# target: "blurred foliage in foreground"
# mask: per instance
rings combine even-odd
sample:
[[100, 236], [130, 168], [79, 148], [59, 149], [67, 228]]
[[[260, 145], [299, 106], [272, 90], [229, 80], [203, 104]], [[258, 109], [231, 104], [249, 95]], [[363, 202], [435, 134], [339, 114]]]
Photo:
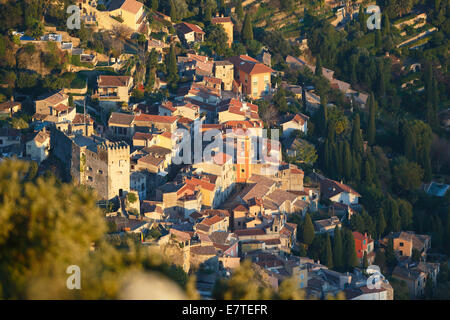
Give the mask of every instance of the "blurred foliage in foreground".
[[[6, 160], [0, 163], [0, 299], [198, 299], [194, 276], [189, 277], [181, 268], [169, 261], [158, 250], [134, 245], [131, 241], [126, 249], [119, 249], [105, 241], [106, 224], [102, 212], [96, 205], [95, 194], [84, 187], [60, 182], [51, 175], [36, 177], [36, 169], [27, 162], [15, 160]], [[235, 271], [230, 279], [218, 281], [213, 291], [216, 299], [305, 299], [304, 292], [298, 289], [292, 279], [287, 280], [282, 283], [278, 292], [274, 291], [268, 283], [259, 267], [246, 261]], [[65, 271], [69, 265], [78, 265], [81, 271], [81, 290], [67, 290], [66, 281], [69, 276]], [[94, 244], [95, 250], [91, 250]]]

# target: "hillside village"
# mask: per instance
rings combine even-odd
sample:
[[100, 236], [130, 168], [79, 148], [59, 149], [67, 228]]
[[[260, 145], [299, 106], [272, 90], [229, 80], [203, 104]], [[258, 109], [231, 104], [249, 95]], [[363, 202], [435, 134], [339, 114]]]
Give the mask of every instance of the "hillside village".
[[[274, 1], [197, 1], [78, 0], [57, 2], [64, 8], [73, 3], [81, 10], [81, 30], [67, 30], [65, 14], [56, 14], [51, 6], [26, 27], [10, 22], [0, 40], [0, 151], [3, 157], [33, 161], [38, 176], [53, 173], [60, 181], [90, 187], [108, 225], [107, 240], [122, 246], [129, 240], [140, 246], [170, 250], [170, 259], [189, 275], [196, 275], [196, 289], [203, 299], [220, 298], [216, 284], [231, 278], [244, 261], [250, 261], [275, 292], [285, 279], [293, 279], [310, 299], [385, 300], [448, 296], [450, 240], [448, 106], [448, 22], [441, 21], [448, 13], [448, 2], [444, 13], [425, 10], [419, 5], [389, 17], [383, 10], [382, 30], [366, 30], [364, 9], [372, 2], [325, 1], [320, 7], [288, 0], [279, 7]], [[382, 276], [379, 287], [370, 286], [368, 266], [379, 266]], [[200, 151], [200, 157], [180, 164], [179, 158]], [[9, 3], [0, 16], [15, 7]], [[338, 40], [347, 36], [346, 47]]]

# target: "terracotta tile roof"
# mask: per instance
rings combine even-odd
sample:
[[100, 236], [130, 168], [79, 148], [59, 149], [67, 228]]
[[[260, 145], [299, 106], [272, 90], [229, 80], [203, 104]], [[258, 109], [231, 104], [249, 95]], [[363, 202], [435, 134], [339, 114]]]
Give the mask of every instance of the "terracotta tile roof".
[[268, 198], [278, 205], [279, 206], [281, 206], [284, 202], [289, 201], [292, 203], [293, 202], [297, 199], [297, 195], [293, 194], [281, 189], [277, 189], [275, 190], [266, 196]]
[[263, 240], [261, 241], [265, 242], [266, 245], [280, 245], [281, 243], [280, 239], [279, 238], [276, 238], [272, 239]]
[[190, 184], [194, 186], [198, 185], [199, 186], [203, 189], [205, 189], [209, 191], [214, 191], [215, 189], [215, 184], [209, 182], [201, 179], [191, 178], [192, 179], [187, 179], [185, 183]]
[[358, 197], [362, 196], [353, 189], [347, 185], [338, 182], [330, 179], [325, 178], [327, 179], [323, 179], [320, 183], [320, 187], [321, 191], [325, 198], [330, 198], [340, 193], [344, 192], [353, 194]]
[[190, 253], [196, 255], [202, 255], [211, 256], [216, 255], [216, 251], [215, 247], [211, 245], [212, 246], [195, 246], [190, 248]]
[[156, 157], [153, 155], [149, 154], [138, 159], [137, 162], [140, 163], [140, 162], [148, 164], [155, 166], [159, 166], [164, 160], [165, 159], [160, 157]]
[[143, 148], [142, 151], [147, 153], [150, 154], [155, 155], [160, 157], [164, 157], [172, 153], [172, 150], [170, 149], [155, 145], [151, 145], [153, 146]]
[[300, 113], [301, 114], [296, 114], [291, 121], [294, 121], [300, 124], [300, 125], [304, 125], [309, 118], [309, 117], [305, 115]]
[[248, 212], [248, 209], [243, 205], [241, 204], [239, 205], [233, 209], [233, 211], [242, 212]]
[[68, 99], [68, 96], [62, 92], [62, 90], [59, 91], [42, 98], [38, 98], [38, 101], [42, 101], [43, 100], [49, 103], [50, 104], [54, 105], [58, 104], [67, 99]]
[[13, 101], [7, 101], [0, 104], [0, 110], [4, 111], [8, 111], [12, 108], [16, 106], [20, 106], [21, 104], [21, 103]]
[[205, 34], [205, 32], [198, 26], [197, 25], [185, 22], [183, 22], [181, 23], [176, 25], [176, 29], [180, 32], [184, 34], [192, 32], [203, 34]]
[[202, 224], [209, 226], [211, 226], [224, 220], [224, 219], [225, 218], [218, 215], [214, 215], [216, 216], [209, 217], [204, 219], [201, 223]]
[[191, 237], [188, 232], [181, 231], [171, 228], [170, 230], [170, 234], [175, 236], [178, 239], [184, 242], [190, 240], [191, 238]]
[[211, 84], [221, 85], [222, 81], [220, 78], [210, 77], [204, 77], [204, 81], [207, 83], [213, 83]]
[[162, 102], [161, 107], [162, 107], [173, 112], [175, 112], [177, 109], [174, 107], [172, 102], [168, 101], [163, 103]]
[[114, 0], [110, 3], [109, 8], [110, 12], [111, 11], [119, 9], [119, 8], [134, 14], [137, 14], [142, 7], [143, 7], [143, 3], [139, 2], [135, 0]]
[[166, 123], [173, 123], [177, 121], [177, 117], [173, 116], [165, 116], [155, 115], [145, 114], [135, 115], [135, 121], [146, 122]]
[[133, 137], [133, 140], [151, 140], [153, 137], [154, 136], [150, 133], [136, 132]]
[[77, 113], [74, 118], [72, 122], [72, 123], [77, 124], [85, 124], [87, 121], [89, 124], [93, 124], [94, 122], [94, 121], [90, 116], [89, 114], [85, 114], [87, 115], [85, 116], [82, 114]]
[[215, 231], [210, 234], [209, 237], [214, 243], [215, 244], [226, 244], [228, 238], [230, 234], [229, 232], [223, 231]]
[[54, 105], [53, 109], [59, 112], [65, 111], [69, 109], [69, 106], [63, 104], [59, 104], [55, 106]]
[[34, 141], [38, 142], [36, 143], [42, 144], [49, 139], [50, 139], [50, 134], [49, 132], [39, 131], [34, 138]]
[[198, 233], [198, 237], [200, 241], [200, 242], [205, 243], [207, 242], [212, 243], [212, 241], [208, 235], [203, 233]]
[[252, 228], [250, 229], [236, 230], [235, 233], [238, 237], [245, 236], [252, 236], [261, 235], [265, 235], [266, 233], [263, 229], [257, 228]]
[[240, 70], [249, 75], [265, 73], [272, 73], [273, 69], [248, 56], [244, 55], [240, 55], [240, 56], [231, 57], [229, 60], [234, 64], [235, 68], [236, 68]]
[[100, 75], [98, 78], [98, 87], [126, 87], [129, 85], [131, 78], [130, 76], [116, 76]]
[[122, 113], [112, 112], [110, 117], [108, 121], [108, 125], [114, 125], [116, 124], [121, 125], [130, 126], [132, 125], [135, 118], [135, 116], [133, 115]]

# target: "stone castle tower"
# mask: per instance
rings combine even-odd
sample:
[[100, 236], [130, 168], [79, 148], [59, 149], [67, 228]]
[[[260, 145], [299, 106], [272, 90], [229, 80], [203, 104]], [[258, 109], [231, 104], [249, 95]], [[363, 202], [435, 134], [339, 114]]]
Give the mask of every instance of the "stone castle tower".
[[79, 171], [75, 169], [74, 176], [79, 178], [79, 183], [90, 186], [97, 191], [100, 200], [109, 200], [127, 193], [130, 189], [130, 146], [124, 142], [118, 142], [104, 141], [98, 144], [80, 148], [79, 157]]

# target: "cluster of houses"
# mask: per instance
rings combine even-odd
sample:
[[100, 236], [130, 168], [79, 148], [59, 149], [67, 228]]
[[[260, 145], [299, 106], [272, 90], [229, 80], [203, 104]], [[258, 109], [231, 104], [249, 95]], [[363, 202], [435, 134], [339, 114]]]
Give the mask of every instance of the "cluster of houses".
[[[323, 298], [343, 292], [348, 299], [393, 300], [393, 289], [387, 281], [383, 281], [380, 288], [375, 289], [367, 287], [367, 276], [357, 267], [353, 273], [338, 273], [311, 259], [292, 255], [297, 246], [297, 224], [289, 222], [292, 216], [304, 217], [308, 213], [318, 212], [323, 206], [319, 200], [327, 200], [329, 217], [314, 221], [315, 232], [334, 234], [334, 230], [361, 210], [359, 193], [349, 186], [313, 172], [304, 184], [305, 172], [295, 165], [283, 162], [280, 141], [266, 137], [258, 106], [251, 101], [272, 96], [270, 55], [262, 53], [260, 61], [243, 54], [219, 61], [207, 56], [190, 53], [177, 57], [179, 75], [184, 79], [170, 99], [150, 105], [130, 103], [131, 92], [137, 85], [132, 75], [98, 75], [90, 99], [98, 105], [98, 114], [91, 116], [84, 110], [81, 114], [70, 100], [65, 88], [35, 99], [31, 126], [33, 132], [24, 136], [18, 130], [2, 128], [0, 132], [0, 150], [4, 155], [12, 153], [40, 164], [52, 155], [64, 164], [74, 183], [88, 186], [96, 192], [100, 205], [107, 207], [107, 219], [114, 223], [116, 235], [136, 234], [142, 245], [166, 246], [175, 243], [180, 263], [186, 272], [193, 269], [221, 271], [225, 277], [239, 266], [242, 259], [249, 259], [263, 269], [275, 290], [285, 278], [294, 277], [300, 289], [305, 289], [309, 296]], [[380, 245], [385, 245], [390, 237], [394, 240], [394, 248], [401, 261], [392, 275], [407, 282], [412, 297], [422, 295], [427, 276], [435, 281], [440, 265], [424, 262], [431, 238], [402, 231], [380, 240]], [[112, 0], [105, 2], [106, 11], [97, 10], [96, 0], [77, 0], [85, 23], [92, 22], [108, 30], [119, 22], [135, 32], [148, 34], [148, 20], [142, 3], [134, 0]], [[299, 113], [287, 115], [281, 122], [282, 137], [287, 141], [298, 133], [307, 134], [309, 116]], [[353, 232], [356, 254], [361, 267], [365, 256], [371, 265], [375, 257], [374, 249], [375, 241], [370, 235]], [[182, 22], [174, 26], [179, 40], [187, 46], [204, 41], [205, 32], [195, 24]], [[334, 71], [323, 68], [322, 73], [334, 87], [363, 107], [368, 95], [352, 90], [350, 85], [334, 78]], [[292, 92], [298, 100], [305, 95], [308, 111], [313, 113], [320, 104], [320, 98], [311, 90], [282, 82], [282, 87]], [[223, 26], [228, 36], [228, 47], [233, 43], [233, 22], [229, 17], [215, 16], [210, 23]], [[210, 298], [212, 287], [211, 272], [199, 276], [197, 285], [202, 296]], [[8, 101], [0, 104], [0, 114], [11, 116], [21, 110], [21, 103]], [[162, 40], [148, 39], [146, 47], [163, 55], [169, 45]], [[298, 58], [288, 56], [286, 62], [292, 67], [314, 68]], [[170, 17], [158, 12], [151, 12], [153, 19], [172, 25]], [[179, 162], [180, 156], [188, 156], [198, 149], [202, 156], [190, 162]], [[288, 144], [288, 156], [296, 156], [299, 140], [293, 139]], [[413, 248], [419, 251], [422, 261], [412, 265]], [[210, 141], [195, 141], [197, 135], [210, 137]], [[160, 78], [155, 86], [162, 88], [165, 82]], [[107, 115], [106, 121], [99, 121], [99, 114]], [[188, 149], [181, 144], [188, 135]]]

